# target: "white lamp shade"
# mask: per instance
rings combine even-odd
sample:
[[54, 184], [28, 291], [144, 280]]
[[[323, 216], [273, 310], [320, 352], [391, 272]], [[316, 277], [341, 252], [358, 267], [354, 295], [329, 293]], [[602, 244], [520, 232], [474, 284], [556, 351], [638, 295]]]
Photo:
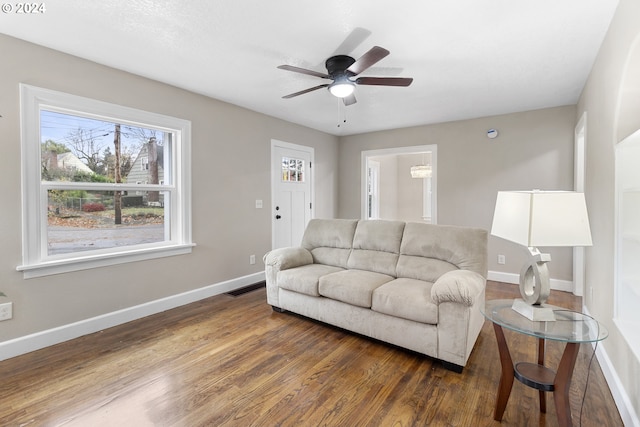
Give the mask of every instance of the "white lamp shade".
[[592, 242], [585, 200], [583, 193], [563, 191], [536, 191], [498, 192], [493, 221], [491, 234], [527, 247], [576, 246], [591, 246]]

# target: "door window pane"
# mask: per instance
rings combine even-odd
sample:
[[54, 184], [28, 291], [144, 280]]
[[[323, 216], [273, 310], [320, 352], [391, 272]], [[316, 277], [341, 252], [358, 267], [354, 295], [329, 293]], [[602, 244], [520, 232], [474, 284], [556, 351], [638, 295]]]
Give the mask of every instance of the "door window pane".
[[298, 159], [286, 157], [282, 157], [282, 182], [305, 182], [305, 163], [303, 159]]

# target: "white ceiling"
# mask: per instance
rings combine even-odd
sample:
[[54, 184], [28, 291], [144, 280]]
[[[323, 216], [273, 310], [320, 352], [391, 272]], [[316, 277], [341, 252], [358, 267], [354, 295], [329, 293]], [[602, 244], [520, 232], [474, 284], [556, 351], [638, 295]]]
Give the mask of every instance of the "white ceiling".
[[[196, 92], [253, 110], [333, 134], [342, 135], [494, 115], [576, 103], [619, 0], [399, 0], [394, 2], [377, 0], [184, 0], [60, 0], [44, 2], [47, 11], [38, 15], [0, 13], [0, 29], [3, 33]], [[277, 69], [282, 63], [325, 72], [324, 60], [335, 54], [348, 54], [356, 59], [376, 44], [390, 50], [391, 54], [360, 75], [414, 77], [414, 83], [408, 88], [367, 86], [356, 87], [357, 104], [347, 107], [323, 89], [288, 100], [281, 96], [327, 82], [319, 78]]]

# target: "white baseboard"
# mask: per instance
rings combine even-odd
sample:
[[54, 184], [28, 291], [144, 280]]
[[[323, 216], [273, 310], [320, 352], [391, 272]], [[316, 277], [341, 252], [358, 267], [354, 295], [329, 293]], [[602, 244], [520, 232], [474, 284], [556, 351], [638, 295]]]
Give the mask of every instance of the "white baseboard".
[[[488, 271], [488, 280], [496, 281], [506, 283], [519, 284], [519, 274], [509, 273], [494, 271]], [[572, 281], [562, 280], [550, 278], [551, 289], [563, 291], [568, 292], [573, 292], [574, 287]]]
[[115, 326], [161, 312], [250, 285], [265, 280], [265, 272], [261, 272], [214, 284], [201, 288], [142, 304], [62, 326], [17, 338], [0, 343], [0, 361], [27, 353]]
[[[596, 357], [613, 397], [623, 422], [624, 426], [631, 427], [640, 427], [640, 419], [634, 408], [630, 398], [623, 385], [603, 345], [592, 343], [593, 346], [596, 347]], [[583, 313], [590, 315], [588, 308], [583, 306]]]
[[624, 426], [631, 427], [640, 427], [640, 419], [634, 408], [630, 398], [623, 386], [623, 385], [603, 346], [599, 344], [596, 351], [596, 357], [602, 370], [622, 419]]

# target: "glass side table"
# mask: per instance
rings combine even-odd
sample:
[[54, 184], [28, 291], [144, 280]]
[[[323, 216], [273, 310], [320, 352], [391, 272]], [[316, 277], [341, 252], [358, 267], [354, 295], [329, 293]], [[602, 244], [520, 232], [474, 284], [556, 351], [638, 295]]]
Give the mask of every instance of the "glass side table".
[[[556, 321], [547, 321], [533, 322], [511, 309], [514, 300], [492, 300], [486, 301], [482, 314], [493, 323], [499, 350], [502, 370], [494, 413], [494, 419], [501, 422], [515, 378], [526, 385], [539, 390], [540, 411], [546, 413], [545, 392], [553, 392], [559, 425], [563, 427], [572, 425], [569, 397], [571, 379], [581, 343], [596, 342], [605, 339], [608, 335], [606, 328], [593, 318], [587, 315], [559, 307], [554, 307]], [[537, 354], [538, 358], [537, 363], [518, 362], [514, 366], [504, 334], [503, 328], [538, 338]], [[544, 366], [545, 340], [565, 342], [566, 346], [556, 372]]]

